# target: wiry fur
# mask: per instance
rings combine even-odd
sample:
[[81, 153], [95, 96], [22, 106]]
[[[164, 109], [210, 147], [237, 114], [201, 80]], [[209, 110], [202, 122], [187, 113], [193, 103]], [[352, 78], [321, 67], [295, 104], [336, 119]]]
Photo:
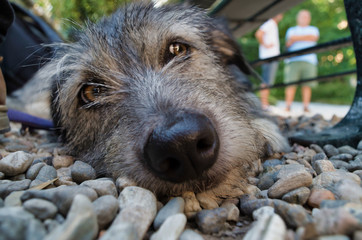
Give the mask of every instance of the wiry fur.
[[[236, 44], [220, 24], [206, 15], [201, 9], [177, 5], [155, 8], [151, 5], [140, 5], [128, 6], [96, 24], [88, 26], [77, 43], [61, 45], [56, 56], [38, 75], [41, 80], [53, 82], [52, 99], [52, 114], [62, 138], [73, 154], [81, 160], [92, 164], [100, 174], [110, 174], [116, 177], [122, 176], [133, 181], [138, 185], [149, 189], [160, 195], [169, 195], [180, 194], [185, 191], [199, 192], [214, 189], [220, 196], [224, 185], [230, 189], [243, 187], [247, 176], [254, 168], [254, 162], [271, 152], [284, 150], [288, 145], [271, 121], [262, 118], [259, 108], [255, 103], [255, 97], [239, 86], [228, 69], [229, 65], [233, 64], [246, 73], [251, 73]], [[173, 183], [158, 178], [144, 164], [143, 147], [155, 126], [170, 116], [174, 116], [183, 112], [195, 112], [202, 113], [210, 119], [218, 134], [220, 142], [219, 154], [215, 164], [197, 179], [181, 183]], [[80, 101], [79, 92], [82, 86], [90, 83], [101, 84], [108, 91], [93, 103], [84, 105]], [[171, 42], [180, 42], [190, 46], [190, 52], [187, 56], [174, 58], [167, 62], [165, 56]]]

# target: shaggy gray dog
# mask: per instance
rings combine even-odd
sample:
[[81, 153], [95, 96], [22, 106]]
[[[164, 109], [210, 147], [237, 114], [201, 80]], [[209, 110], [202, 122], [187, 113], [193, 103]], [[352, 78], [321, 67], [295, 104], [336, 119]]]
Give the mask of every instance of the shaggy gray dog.
[[236, 43], [222, 25], [198, 8], [179, 5], [165, 6], [157, 8], [152, 5], [136, 4], [121, 9], [113, 15], [87, 27], [79, 37], [77, 42], [60, 46], [56, 56], [37, 76], [38, 81], [52, 83], [51, 106], [53, 119], [63, 140], [71, 151], [77, 158], [94, 166], [99, 174], [109, 174], [116, 178], [120, 176], [139, 186], [149, 189], [159, 195], [178, 195], [186, 191], [203, 192], [211, 192], [216, 196], [234, 196], [242, 194], [245, 189], [247, 176], [255, 170], [256, 162], [268, 155], [286, 149], [288, 145], [273, 123], [263, 116], [254, 96], [236, 81], [229, 66], [233, 66], [247, 74], [252, 72], [243, 58]]

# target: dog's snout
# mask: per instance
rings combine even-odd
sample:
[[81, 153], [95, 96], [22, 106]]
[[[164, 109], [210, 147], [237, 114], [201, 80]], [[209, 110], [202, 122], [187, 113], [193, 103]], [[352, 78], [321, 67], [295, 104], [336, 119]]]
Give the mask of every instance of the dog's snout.
[[147, 164], [156, 175], [163, 179], [174, 182], [181, 182], [199, 177], [202, 173], [213, 165], [217, 158], [219, 147], [219, 140], [216, 130], [210, 120], [204, 115], [197, 113], [184, 113], [167, 120], [165, 124], [161, 124], [154, 129], [147, 142], [144, 148], [145, 159]]

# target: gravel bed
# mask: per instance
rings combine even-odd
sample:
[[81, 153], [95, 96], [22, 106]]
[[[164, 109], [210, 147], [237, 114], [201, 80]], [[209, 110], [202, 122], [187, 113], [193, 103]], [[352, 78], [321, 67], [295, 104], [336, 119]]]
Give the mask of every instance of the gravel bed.
[[[168, 239], [194, 240], [203, 239], [253, 239], [257, 240], [286, 239], [314, 239], [327, 240], [362, 239], [362, 139], [356, 148], [349, 146], [336, 147], [329, 144], [324, 146], [312, 145], [308, 147], [294, 145], [289, 153], [277, 154], [262, 163], [259, 175], [248, 179], [249, 194], [241, 196], [237, 199], [227, 199], [218, 206], [202, 201], [199, 195], [189, 192], [177, 197], [159, 202], [151, 191], [135, 186], [129, 186], [120, 178], [115, 180], [103, 177], [97, 177], [95, 170], [89, 165], [67, 155], [64, 148], [42, 131], [20, 135], [18, 130], [20, 126], [14, 124], [12, 132], [0, 136], [0, 239], [100, 239], [104, 240], [117, 239]], [[278, 118], [281, 129], [287, 134], [292, 134], [298, 131], [316, 132], [333, 125], [339, 120], [335, 118], [326, 122], [321, 116], [317, 115], [309, 118], [303, 117], [298, 119], [286, 118]]]

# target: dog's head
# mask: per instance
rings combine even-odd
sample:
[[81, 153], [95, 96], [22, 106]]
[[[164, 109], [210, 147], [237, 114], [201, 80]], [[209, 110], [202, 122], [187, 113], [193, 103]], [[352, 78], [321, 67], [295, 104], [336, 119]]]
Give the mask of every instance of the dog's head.
[[264, 155], [267, 150], [278, 150], [286, 144], [272, 123], [266, 120], [261, 119], [250, 95], [237, 85], [228, 67], [231, 63], [247, 74], [251, 72], [236, 44], [222, 25], [197, 8], [178, 5], [156, 8], [151, 5], [131, 5], [89, 27], [81, 34], [78, 42], [64, 45], [54, 60], [46, 66], [41, 75], [49, 77], [54, 81], [52, 95], [52, 108], [53, 118], [64, 140], [74, 154], [84, 161], [91, 163], [100, 172], [111, 173], [114, 177], [123, 176], [159, 194], [178, 194], [186, 190], [201, 191], [214, 187], [227, 180], [234, 179], [239, 182], [247, 175], [256, 160]]

